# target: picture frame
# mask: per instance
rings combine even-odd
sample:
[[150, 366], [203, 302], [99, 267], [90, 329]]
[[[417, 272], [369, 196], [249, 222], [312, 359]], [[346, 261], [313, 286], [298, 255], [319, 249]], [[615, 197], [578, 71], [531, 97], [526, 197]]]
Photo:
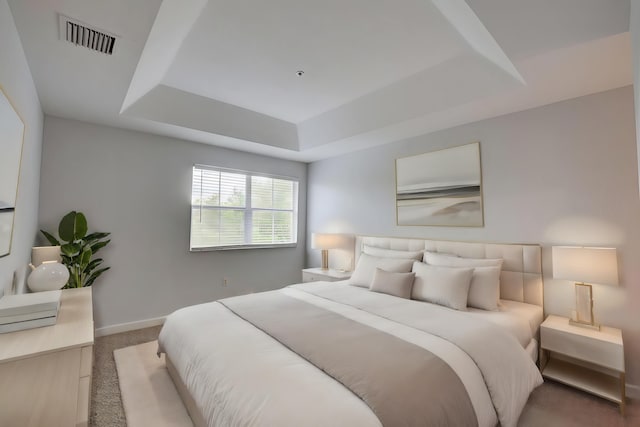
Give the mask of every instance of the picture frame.
[[396, 221], [398, 226], [439, 226], [462, 227], [484, 227], [480, 142], [474, 142], [430, 152], [396, 159]]

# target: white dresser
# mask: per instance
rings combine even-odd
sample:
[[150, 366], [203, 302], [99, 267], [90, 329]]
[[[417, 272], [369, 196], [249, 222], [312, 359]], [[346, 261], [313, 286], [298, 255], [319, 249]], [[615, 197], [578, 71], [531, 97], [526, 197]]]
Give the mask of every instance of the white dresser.
[[55, 325], [4, 334], [0, 334], [0, 427], [36, 427], [43, 426], [54, 427], [89, 426], [94, 335], [91, 288], [63, 290], [58, 317]]

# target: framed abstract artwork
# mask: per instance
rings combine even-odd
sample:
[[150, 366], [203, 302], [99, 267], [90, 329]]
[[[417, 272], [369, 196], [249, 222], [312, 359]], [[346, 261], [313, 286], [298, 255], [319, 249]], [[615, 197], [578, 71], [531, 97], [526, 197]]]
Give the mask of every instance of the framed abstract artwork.
[[482, 179], [480, 149], [480, 142], [469, 144], [402, 158], [396, 159], [396, 208], [397, 224], [401, 226], [455, 226], [480, 227], [484, 226], [482, 191]]
[[0, 162], [0, 257], [10, 254], [15, 214], [15, 209], [22, 153], [24, 129], [25, 125], [0, 87], [0, 145], [1, 149]]

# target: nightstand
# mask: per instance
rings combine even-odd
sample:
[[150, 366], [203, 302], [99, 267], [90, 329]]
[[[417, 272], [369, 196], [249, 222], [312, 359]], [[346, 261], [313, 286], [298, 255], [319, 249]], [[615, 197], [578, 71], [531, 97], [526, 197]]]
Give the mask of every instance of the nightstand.
[[[624, 354], [622, 335], [619, 329], [602, 326], [600, 331], [588, 329], [570, 325], [568, 318], [550, 315], [543, 323], [540, 329], [541, 343], [541, 367], [543, 376], [590, 393], [619, 404], [621, 412], [624, 416], [625, 406], [625, 377]], [[542, 363], [546, 357], [546, 363]]]
[[337, 270], [331, 269], [324, 270], [320, 268], [308, 268], [302, 270], [302, 282], [327, 281], [331, 282], [335, 281], [348, 280], [351, 276], [352, 272], [341, 271]]

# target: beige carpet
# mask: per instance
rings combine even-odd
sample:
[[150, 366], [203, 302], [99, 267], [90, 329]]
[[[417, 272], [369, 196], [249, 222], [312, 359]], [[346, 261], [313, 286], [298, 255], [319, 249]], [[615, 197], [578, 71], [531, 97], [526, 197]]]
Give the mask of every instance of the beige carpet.
[[157, 339], [161, 326], [146, 328], [112, 335], [97, 337], [94, 343], [94, 361], [92, 383], [92, 394], [90, 427], [126, 427], [126, 421], [121, 401], [119, 385], [113, 352], [117, 349], [148, 342]]
[[[164, 360], [156, 358], [157, 341], [133, 346], [114, 351], [120, 384], [121, 393], [127, 421], [128, 427], [149, 426], [193, 426], [164, 366]], [[624, 418], [619, 414], [617, 405], [596, 397], [556, 383], [547, 381], [533, 392], [519, 420], [518, 427], [582, 427], [586, 426], [621, 427], [640, 427], [640, 401], [628, 401], [627, 414]]]
[[146, 343], [115, 350], [114, 355], [119, 381], [122, 400], [128, 427], [164, 426], [187, 427], [193, 427], [191, 420], [166, 369], [164, 361], [164, 355], [159, 359], [156, 354], [157, 348], [157, 340]]

